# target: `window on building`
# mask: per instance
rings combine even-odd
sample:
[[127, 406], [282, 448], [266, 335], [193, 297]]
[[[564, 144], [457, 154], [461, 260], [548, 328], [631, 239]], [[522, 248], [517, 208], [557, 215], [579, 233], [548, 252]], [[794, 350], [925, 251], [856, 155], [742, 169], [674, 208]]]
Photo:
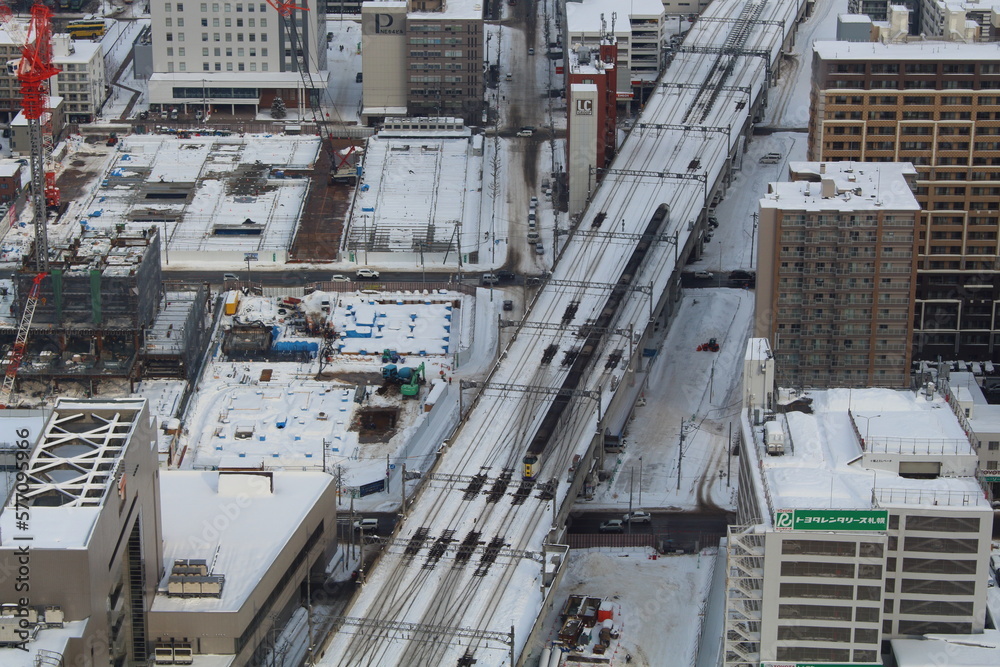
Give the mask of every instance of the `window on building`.
[[185, 72], [186, 70], [186, 62], [182, 61], [180, 62], [179, 63], [179, 71], [181, 72]]
[[201, 18], [201, 26], [204, 27], [208, 27], [208, 19], [206, 18]]
[[173, 27], [173, 20], [171, 17], [167, 17], [166, 19], [165, 17], [165, 26], [168, 27]]
[[165, 41], [170, 42], [174, 41], [173, 40], [173, 33], [165, 33]]
[[166, 54], [168, 57], [172, 57], [174, 55], [174, 51], [173, 47], [167, 47], [166, 50]]

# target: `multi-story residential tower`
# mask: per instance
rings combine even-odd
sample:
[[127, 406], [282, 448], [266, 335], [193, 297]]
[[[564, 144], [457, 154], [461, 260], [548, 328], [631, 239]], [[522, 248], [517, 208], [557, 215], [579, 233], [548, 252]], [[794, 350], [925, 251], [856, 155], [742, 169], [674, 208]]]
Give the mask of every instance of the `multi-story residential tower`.
[[793, 163], [789, 166], [793, 181], [773, 183], [760, 203], [756, 335], [769, 339], [782, 371], [780, 381], [787, 386], [907, 386], [914, 284], [915, 223], [920, 210], [909, 186], [916, 172], [910, 164], [832, 163]]
[[306, 0], [295, 4], [307, 10], [295, 10], [286, 21], [295, 21], [295, 48], [278, 12], [266, 2], [188, 2], [150, 3], [153, 73], [149, 79], [150, 104], [175, 107], [181, 110], [221, 108], [226, 111], [253, 111], [270, 108], [275, 97], [281, 97], [288, 109], [308, 110], [327, 86], [325, 3]]
[[918, 225], [916, 307], [914, 314], [913, 358], [918, 359], [953, 358], [1000, 360], [1000, 245], [1000, 79], [1000, 52], [995, 45], [921, 41], [903, 44], [818, 42], [814, 45], [812, 104], [809, 132], [809, 159], [826, 161], [911, 162], [917, 170], [915, 195], [923, 210]]

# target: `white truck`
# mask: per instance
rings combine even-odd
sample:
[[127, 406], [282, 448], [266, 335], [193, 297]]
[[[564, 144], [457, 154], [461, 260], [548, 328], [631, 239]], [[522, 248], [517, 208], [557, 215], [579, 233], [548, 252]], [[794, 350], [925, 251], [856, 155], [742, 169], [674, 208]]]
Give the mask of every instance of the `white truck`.
[[784, 433], [780, 424], [776, 421], [769, 421], [765, 423], [765, 444], [768, 454], [774, 456], [779, 456], [784, 454]]

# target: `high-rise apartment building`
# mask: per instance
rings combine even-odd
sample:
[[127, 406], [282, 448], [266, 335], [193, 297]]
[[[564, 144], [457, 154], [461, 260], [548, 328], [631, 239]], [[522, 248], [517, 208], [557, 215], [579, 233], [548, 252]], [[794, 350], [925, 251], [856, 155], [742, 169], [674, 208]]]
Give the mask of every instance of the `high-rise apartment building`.
[[[183, 110], [221, 107], [228, 111], [253, 111], [270, 108], [275, 97], [281, 97], [288, 109], [308, 110], [311, 98], [317, 102], [328, 84], [326, 56], [326, 3], [306, 0], [294, 4], [304, 9], [296, 9], [284, 20], [268, 2], [189, 2], [150, 3], [153, 73], [149, 79], [150, 104]], [[283, 27], [285, 22], [295, 21], [295, 30], [290, 32]]]
[[914, 287], [915, 225], [920, 208], [910, 188], [916, 172], [910, 164], [832, 163], [793, 163], [789, 165], [792, 181], [769, 184], [768, 194], [760, 201], [759, 240], [755, 336], [769, 338], [782, 373], [780, 380], [785, 386], [907, 386]]
[[969, 437], [941, 394], [878, 389], [813, 391], [789, 405], [788, 395], [776, 402], [773, 378], [781, 373], [765, 339], [748, 342], [744, 363], [744, 393], [736, 525], [731, 525], [722, 558], [727, 578], [723, 666], [750, 667], [821, 663], [881, 665], [881, 648], [885, 640], [939, 633], [966, 634], [972, 642], [985, 628], [993, 513], [977, 473], [978, 460]]
[[955, 358], [1000, 361], [1000, 143], [1000, 52], [995, 45], [923, 41], [897, 44], [840, 42], [817, 42], [814, 46], [813, 77], [808, 156], [815, 161], [911, 162], [917, 170], [915, 196], [923, 209], [917, 229], [917, 276], [913, 347], [913, 359]]

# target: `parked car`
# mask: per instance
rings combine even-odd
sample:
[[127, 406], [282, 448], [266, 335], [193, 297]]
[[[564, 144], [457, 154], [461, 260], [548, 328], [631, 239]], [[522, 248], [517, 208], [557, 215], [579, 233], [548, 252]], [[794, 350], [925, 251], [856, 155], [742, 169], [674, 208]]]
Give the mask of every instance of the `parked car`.
[[356, 277], [359, 279], [378, 279], [380, 275], [378, 271], [367, 268], [361, 268], [356, 271]]
[[499, 270], [495, 272], [495, 273], [501, 283], [513, 283], [516, 277], [514, 273], [510, 271], [506, 270]]
[[532, 56], [535, 54], [535, 51], [533, 47], [528, 49], [528, 54]]
[[364, 518], [354, 522], [353, 527], [355, 531], [377, 531], [379, 524], [378, 518]]
[[351, 280], [350, 278], [342, 274], [333, 274], [330, 279], [331, 282], [350, 282]]
[[519, 130], [516, 134], [517, 137], [530, 137], [534, 134], [532, 130]]
[[529, 204], [529, 208], [534, 210], [537, 206], [538, 202], [538, 197], [534, 196], [530, 198]]
[[490, 286], [495, 285], [499, 283], [499, 279], [497, 275], [493, 273], [484, 273], [481, 277], [481, 284]]
[[502, 305], [504, 311], [512, 311], [513, 309], [513, 301], [511, 300], [504, 300], [503, 303], [503, 307]]
[[512, 78], [512, 73], [506, 73], [505, 78], [506, 81], [512, 81], [513, 77]]
[[528, 232], [526, 236], [529, 243], [537, 243], [540, 238], [539, 234], [536, 230], [532, 228]]
[[233, 273], [223, 273], [223, 282], [239, 282], [240, 280], [239, 276]]
[[707, 271], [698, 271], [693, 275], [698, 279], [710, 279], [714, 278], [714, 273]]
[[783, 156], [780, 153], [772, 152], [766, 154], [760, 158], [759, 162], [762, 164], [776, 164], [780, 162]]
[[544, 246], [541, 242], [535, 244], [535, 251], [536, 255], [544, 255], [545, 251]]
[[719, 222], [717, 216], [709, 215], [707, 219], [707, 223], [710, 227], [714, 228], [718, 228]]
[[362, 72], [358, 72], [357, 74], [356, 72], [356, 83], [363, 83], [363, 74]]
[[638, 510], [623, 515], [623, 521], [628, 523], [643, 524], [647, 524], [651, 523], [651, 514], [647, 512]]
[[624, 532], [624, 522], [618, 519], [606, 521], [601, 523], [598, 530], [602, 533], [620, 533]]

